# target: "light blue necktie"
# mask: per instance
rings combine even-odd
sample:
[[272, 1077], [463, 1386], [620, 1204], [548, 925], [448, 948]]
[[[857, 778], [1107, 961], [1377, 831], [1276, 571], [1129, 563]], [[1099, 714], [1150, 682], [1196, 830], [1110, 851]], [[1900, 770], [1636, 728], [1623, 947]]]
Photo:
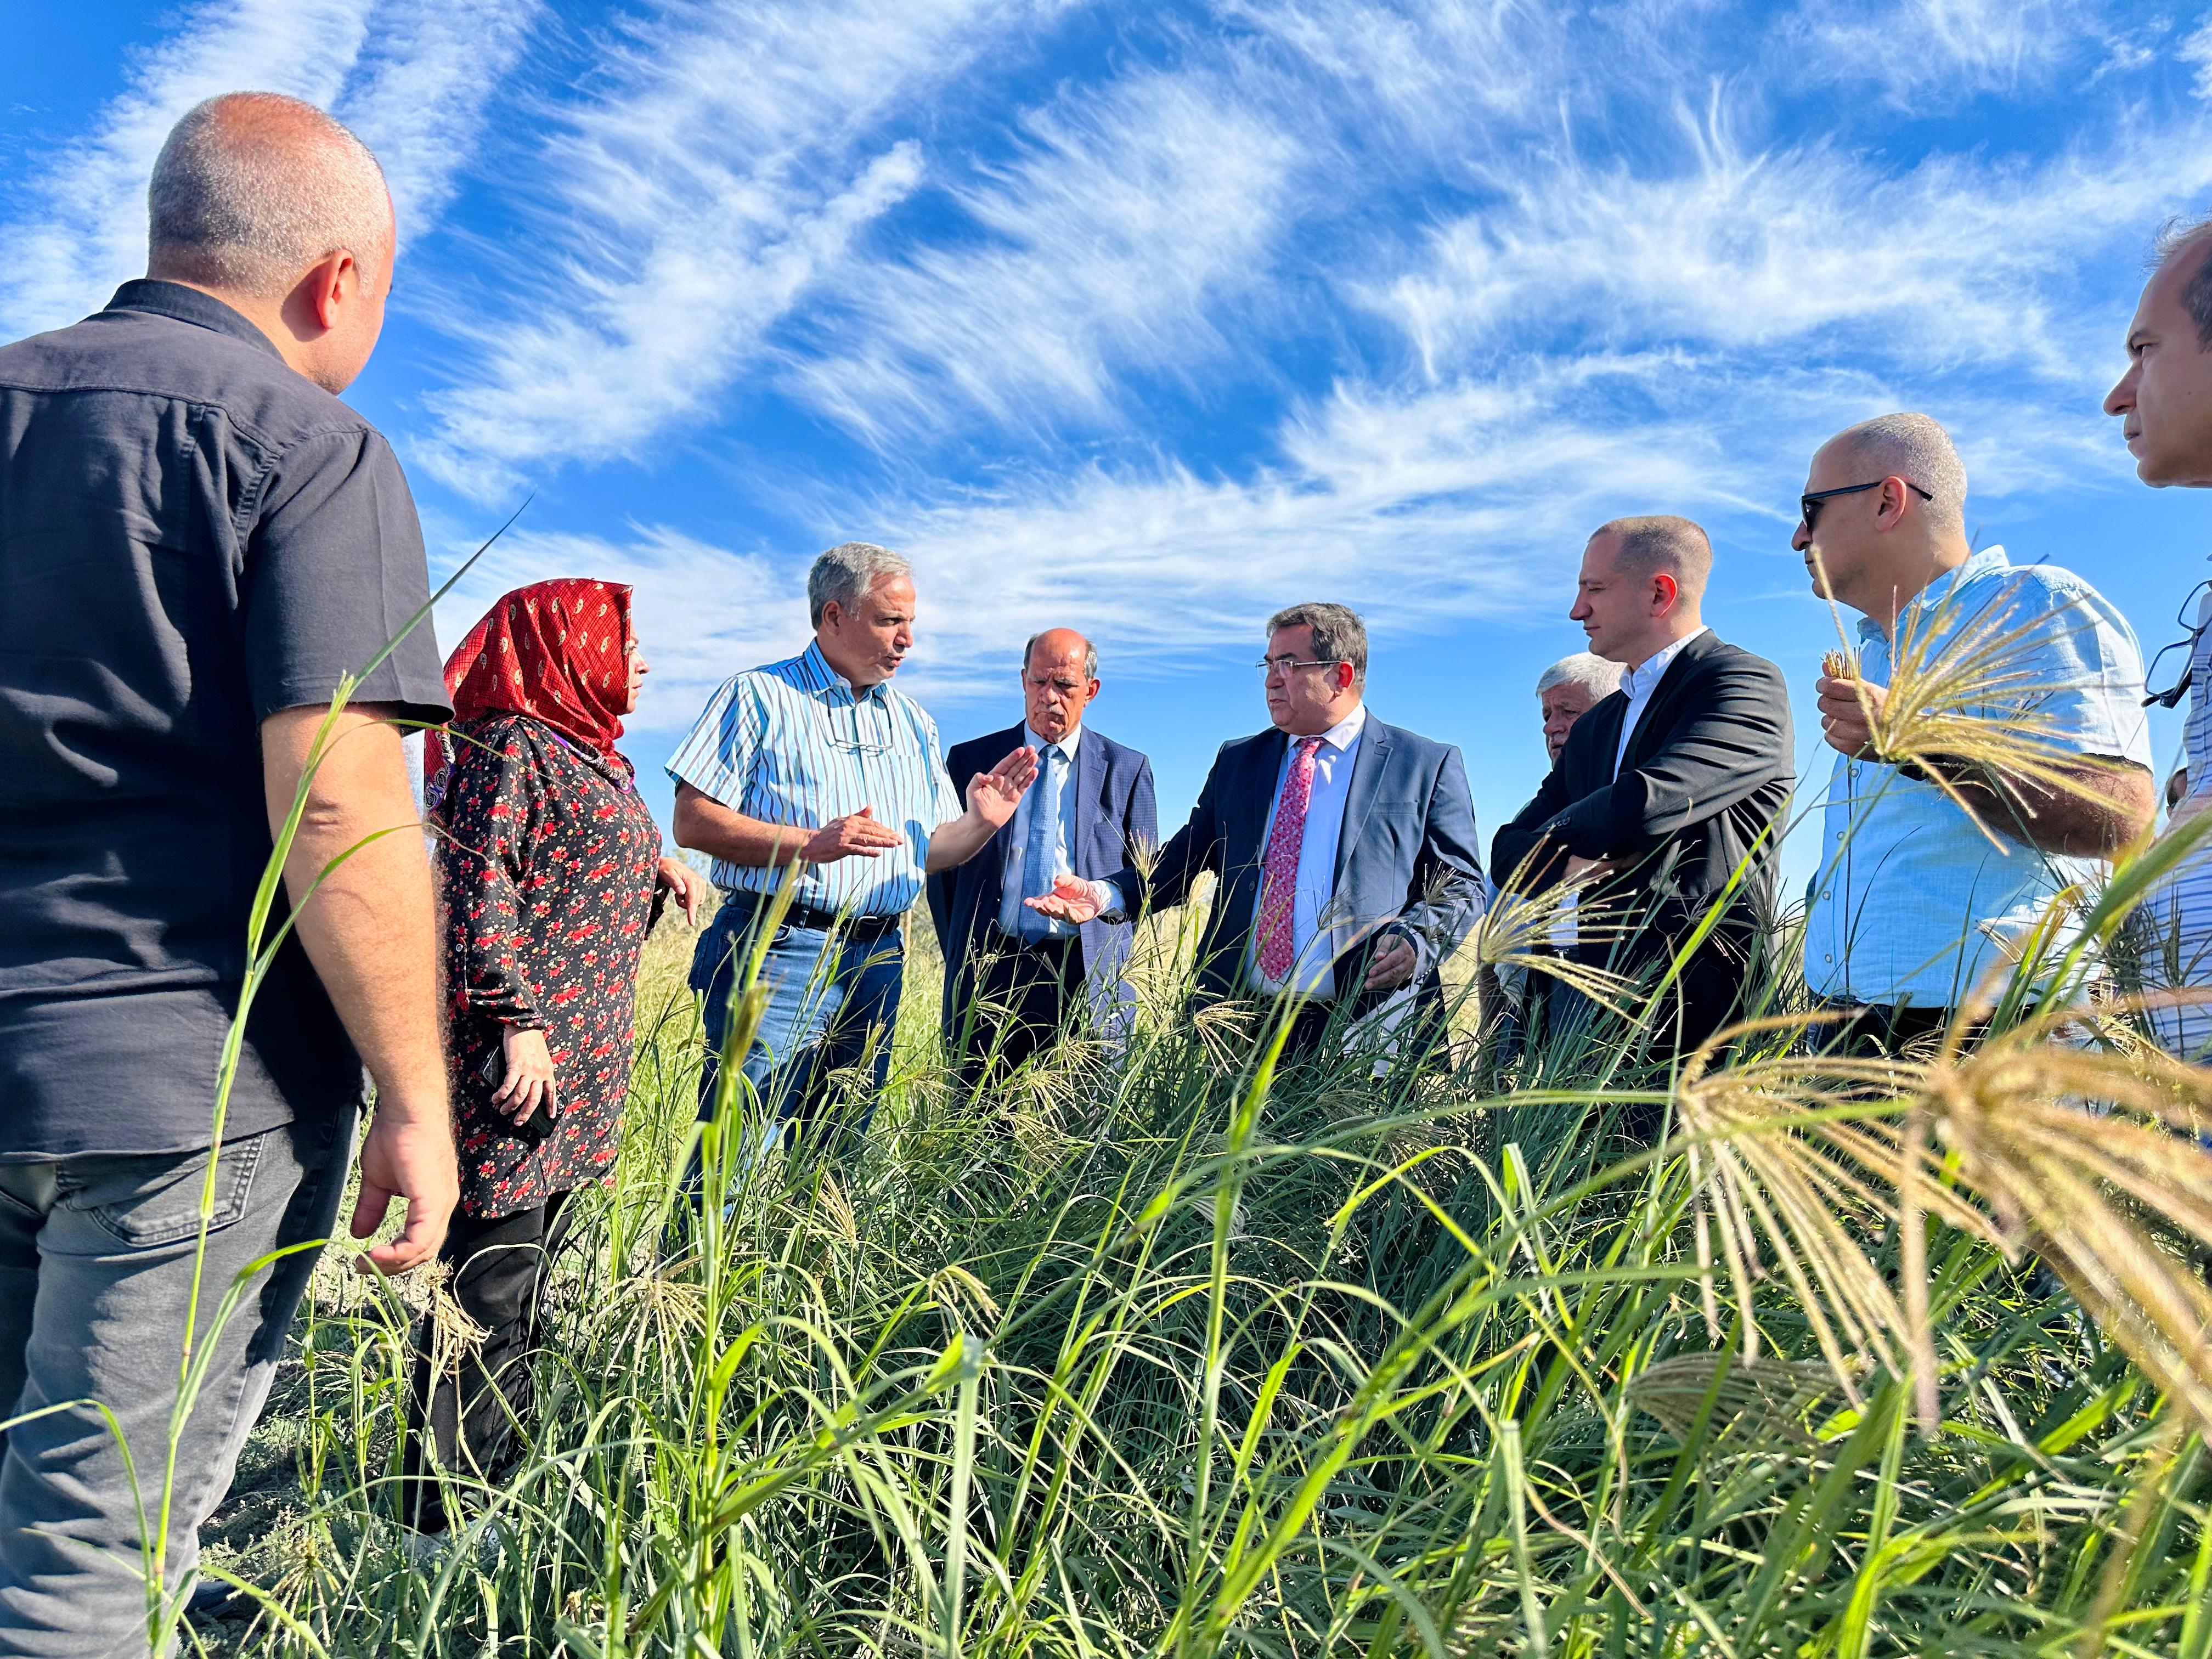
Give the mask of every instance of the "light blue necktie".
[[[1052, 766], [1064, 759], [1056, 745], [1045, 745], [1041, 751], [1038, 773], [1033, 787], [1031, 814], [1024, 852], [1023, 897], [1045, 897], [1052, 892], [1054, 876], [1053, 847], [1057, 802], [1052, 788]], [[1023, 938], [1033, 939], [1052, 936], [1057, 930], [1053, 921], [1024, 904], [1019, 911], [1019, 933]]]

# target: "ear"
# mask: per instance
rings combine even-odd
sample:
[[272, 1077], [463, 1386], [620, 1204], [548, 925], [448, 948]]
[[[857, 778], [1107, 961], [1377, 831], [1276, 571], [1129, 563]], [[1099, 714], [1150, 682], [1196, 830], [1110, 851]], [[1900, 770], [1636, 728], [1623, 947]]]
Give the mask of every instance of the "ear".
[[1336, 690], [1340, 693], [1349, 690], [1355, 684], [1357, 674], [1352, 665], [1345, 662], [1335, 665], [1333, 678]]
[[362, 276], [351, 252], [341, 249], [331, 252], [313, 267], [301, 280], [308, 301], [308, 308], [318, 326], [326, 331], [337, 327], [343, 304], [358, 295]]
[[1668, 572], [1657, 572], [1651, 577], [1653, 615], [1662, 615], [1673, 608], [1679, 596], [1679, 585], [1676, 578]]
[[1911, 491], [1902, 478], [1893, 476], [1882, 480], [1877, 510], [1877, 526], [1887, 530], [1901, 521], [1910, 501]]

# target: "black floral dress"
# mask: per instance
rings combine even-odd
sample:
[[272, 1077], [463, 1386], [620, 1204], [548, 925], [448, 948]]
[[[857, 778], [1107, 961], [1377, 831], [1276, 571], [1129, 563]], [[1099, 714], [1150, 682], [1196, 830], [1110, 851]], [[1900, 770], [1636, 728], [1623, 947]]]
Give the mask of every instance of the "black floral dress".
[[[613, 1160], [632, 1067], [635, 975], [652, 915], [661, 835], [623, 763], [605, 758], [531, 717], [502, 713], [456, 724], [436, 815], [446, 832], [437, 852], [445, 921], [444, 960], [462, 1211], [479, 1219], [519, 1213], [605, 1175]], [[556, 1071], [556, 1112], [543, 1139], [528, 1139], [489, 1103], [504, 1066], [495, 1056], [507, 1024], [544, 1030]]]

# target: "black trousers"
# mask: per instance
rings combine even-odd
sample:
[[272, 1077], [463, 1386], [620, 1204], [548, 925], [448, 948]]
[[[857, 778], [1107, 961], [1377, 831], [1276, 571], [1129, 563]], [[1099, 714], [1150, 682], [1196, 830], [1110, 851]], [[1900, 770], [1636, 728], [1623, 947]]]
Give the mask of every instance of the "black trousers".
[[[1812, 1028], [1808, 1041], [1818, 1051], [1864, 1057], [1893, 1056], [1909, 1044], [1926, 1044], [1936, 1041], [1948, 1029], [1954, 1010], [1940, 1006], [1857, 1004], [1831, 999], [1820, 999], [1817, 1006], [1842, 1018]], [[1969, 1023], [1964, 1041], [1969, 1048], [1987, 1031], [1987, 1020]]]
[[437, 1466], [468, 1482], [493, 1482], [503, 1476], [516, 1425], [526, 1420], [533, 1403], [530, 1362], [538, 1346], [539, 1311], [550, 1266], [568, 1231], [568, 1194], [561, 1192], [539, 1208], [486, 1220], [454, 1215], [441, 1258], [453, 1268], [451, 1292], [464, 1313], [487, 1334], [473, 1352], [448, 1337], [441, 1348], [431, 1315], [418, 1323], [409, 1431], [403, 1457], [403, 1518], [422, 1532], [443, 1532], [448, 1522], [435, 1477], [428, 1473], [425, 1449], [434, 1451]]
[[959, 1049], [958, 1073], [963, 1092], [971, 1096], [1053, 1044], [1085, 1011], [1080, 940], [1074, 937], [1044, 939], [1023, 945], [993, 930], [993, 939], [976, 960], [969, 1003], [953, 1036]]

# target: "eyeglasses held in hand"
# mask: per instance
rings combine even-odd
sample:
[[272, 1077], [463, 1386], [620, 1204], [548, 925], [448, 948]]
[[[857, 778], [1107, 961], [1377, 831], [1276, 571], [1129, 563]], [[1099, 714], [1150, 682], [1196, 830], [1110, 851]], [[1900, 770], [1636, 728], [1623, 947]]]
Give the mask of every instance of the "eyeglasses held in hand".
[[[1814, 529], [1821, 505], [1829, 499], [1877, 489], [1887, 481], [1887, 477], [1867, 483], [1806, 494], [1800, 497], [1802, 525], [1808, 533]], [[1924, 500], [1933, 502], [1932, 492], [1907, 480], [1899, 480]]]
[[[2194, 648], [2207, 624], [2194, 618], [2203, 596], [2212, 589], [2212, 579], [2206, 579], [2191, 588], [2178, 609], [2175, 623], [2185, 630], [2185, 636], [2166, 646], [2154, 656], [2145, 674], [2146, 696], [2142, 698], [2142, 707], [2155, 705], [2170, 709], [2177, 706], [2191, 688]], [[2171, 687], [2158, 690], [2159, 681], [2167, 674], [2179, 674]]]
[[1277, 657], [1262, 659], [1254, 665], [1263, 676], [1279, 670], [1286, 674], [1302, 669], [1336, 666], [1341, 659], [1324, 661], [1301, 661], [1286, 653]]

